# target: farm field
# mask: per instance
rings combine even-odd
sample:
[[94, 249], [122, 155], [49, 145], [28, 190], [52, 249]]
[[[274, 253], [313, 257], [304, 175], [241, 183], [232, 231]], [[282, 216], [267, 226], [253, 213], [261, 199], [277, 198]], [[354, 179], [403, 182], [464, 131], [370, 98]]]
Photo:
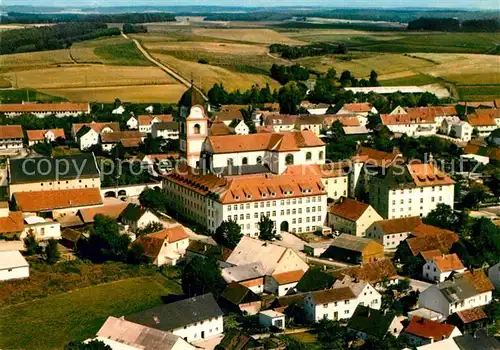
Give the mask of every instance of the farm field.
[[251, 42], [265, 44], [269, 44], [278, 43], [296, 45], [306, 44], [305, 42], [288, 37], [276, 31], [269, 29], [256, 28], [254, 29], [201, 29], [197, 28], [193, 30], [193, 34], [203, 36], [220, 39], [242, 42]]
[[112, 315], [118, 317], [140, 311], [161, 304], [161, 297], [170, 294], [180, 294], [180, 288], [177, 284], [158, 275], [153, 277], [134, 278], [85, 288], [66, 293], [55, 295], [0, 309], [0, 348], [9, 349], [61, 349], [71, 340], [81, 341], [93, 336], [108, 316]]
[[60, 97], [47, 94], [41, 92], [33, 89], [5, 89], [0, 91], [0, 103], [20, 103], [27, 100], [34, 101], [38, 101], [46, 103], [59, 102], [65, 101], [65, 99]]

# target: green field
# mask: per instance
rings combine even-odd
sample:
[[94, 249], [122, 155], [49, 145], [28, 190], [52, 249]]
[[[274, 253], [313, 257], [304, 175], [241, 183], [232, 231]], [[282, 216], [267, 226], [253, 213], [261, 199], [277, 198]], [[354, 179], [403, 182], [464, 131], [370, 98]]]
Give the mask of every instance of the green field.
[[0, 309], [0, 349], [62, 349], [64, 345], [73, 340], [81, 341], [93, 336], [102, 325], [106, 318], [111, 315], [116, 317], [137, 312], [161, 304], [161, 296], [181, 293], [179, 285], [158, 275], [153, 277], [144, 277], [124, 280], [77, 290], [40, 299]]
[[60, 97], [54, 96], [40, 92], [34, 89], [28, 89], [24, 88], [22, 89], [12, 89], [0, 90], [0, 103], [20, 103], [24, 101], [38, 101], [47, 103], [54, 102], [59, 102], [66, 101], [65, 99]]
[[99, 46], [94, 49], [94, 53], [99, 57], [104, 60], [106, 64], [113, 65], [141, 66], [148, 66], [152, 64], [147, 60], [144, 57], [133, 42], [129, 41], [124, 43], [107, 45]]
[[489, 101], [494, 99], [498, 99], [500, 96], [500, 85], [476, 85], [478, 86], [470, 85], [471, 86], [464, 85], [460, 85], [456, 87], [456, 88], [460, 96], [461, 100], [470, 101]]
[[380, 81], [382, 86], [397, 86], [414, 85], [418, 86], [432, 84], [439, 83], [439, 79], [428, 75], [420, 74], [399, 78], [384, 80]]

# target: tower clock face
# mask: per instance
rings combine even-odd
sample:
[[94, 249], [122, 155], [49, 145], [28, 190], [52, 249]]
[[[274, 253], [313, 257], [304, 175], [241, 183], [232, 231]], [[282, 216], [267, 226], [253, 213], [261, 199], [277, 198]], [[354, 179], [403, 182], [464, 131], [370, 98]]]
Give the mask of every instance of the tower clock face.
[[186, 141], [181, 139], [180, 142], [179, 146], [180, 150], [185, 152], [186, 150]]

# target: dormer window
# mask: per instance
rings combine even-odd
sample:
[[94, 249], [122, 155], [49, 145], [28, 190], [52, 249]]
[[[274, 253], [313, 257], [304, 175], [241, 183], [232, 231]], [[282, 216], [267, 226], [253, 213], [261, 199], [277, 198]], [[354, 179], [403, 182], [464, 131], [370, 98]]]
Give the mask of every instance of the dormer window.
[[239, 195], [236, 195], [233, 197], [237, 200], [239, 200], [240, 199]]
[[251, 194], [249, 194], [245, 197], [248, 199], [251, 199], [252, 198]]

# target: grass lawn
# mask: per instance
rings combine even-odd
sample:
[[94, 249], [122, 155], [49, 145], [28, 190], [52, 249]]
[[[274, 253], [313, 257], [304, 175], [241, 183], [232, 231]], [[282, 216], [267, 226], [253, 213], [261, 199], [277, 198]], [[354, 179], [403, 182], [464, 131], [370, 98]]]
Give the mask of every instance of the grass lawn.
[[80, 341], [94, 336], [107, 317], [111, 315], [116, 317], [133, 313], [161, 304], [161, 296], [181, 293], [180, 286], [159, 275], [149, 277], [143, 277], [124, 280], [77, 290], [67, 293], [60, 294], [0, 309], [0, 349], [62, 349], [64, 345], [73, 340]]
[[22, 89], [0, 90], [0, 103], [20, 103], [23, 101], [27, 101], [28, 99], [32, 101], [38, 101], [46, 103], [53, 102], [58, 102], [67, 101], [63, 98], [43, 93], [33, 89], [28, 89], [24, 88]]
[[66, 146], [57, 146], [53, 148], [53, 156], [66, 156], [70, 155], [81, 154], [82, 152], [77, 148], [73, 148]]
[[108, 45], [99, 46], [94, 49], [94, 53], [99, 57], [104, 60], [105, 64], [116, 65], [139, 66], [147, 66], [151, 64], [142, 54], [137, 48], [135, 44], [131, 41], [123, 43]]

